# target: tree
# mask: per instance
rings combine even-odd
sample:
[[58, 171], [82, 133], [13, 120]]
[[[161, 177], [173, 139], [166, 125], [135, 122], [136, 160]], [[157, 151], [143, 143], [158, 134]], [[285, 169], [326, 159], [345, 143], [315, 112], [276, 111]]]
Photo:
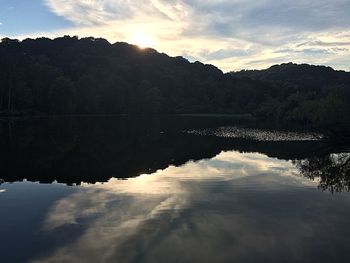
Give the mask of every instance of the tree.
[[62, 76], [60, 76], [54, 80], [50, 87], [49, 99], [51, 104], [50, 112], [53, 113], [70, 113], [74, 112], [75, 108], [76, 105], [74, 104], [75, 88], [74, 84], [70, 78]]

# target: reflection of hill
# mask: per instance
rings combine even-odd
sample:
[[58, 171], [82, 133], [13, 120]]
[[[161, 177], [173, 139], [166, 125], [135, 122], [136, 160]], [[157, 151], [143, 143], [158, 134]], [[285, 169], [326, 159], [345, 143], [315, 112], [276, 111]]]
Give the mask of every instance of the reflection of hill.
[[322, 142], [253, 142], [244, 140], [219, 138], [212, 136], [198, 136], [186, 134], [181, 131], [191, 128], [206, 127], [213, 125], [223, 125], [216, 120], [209, 121], [202, 119], [198, 120], [175, 118], [160, 120], [149, 118], [141, 118], [133, 119], [127, 118], [101, 117], [97, 118], [87, 117], [83, 118], [59, 118], [47, 120], [38, 120], [27, 122], [2, 122], [0, 130], [2, 140], [0, 141], [1, 178], [7, 181], [13, 181], [27, 179], [31, 181], [37, 181], [49, 183], [55, 180], [62, 183], [70, 184], [84, 182], [106, 181], [112, 177], [125, 178], [137, 176], [142, 173], [150, 173], [166, 167], [171, 164], [180, 165], [190, 160], [196, 160], [212, 157], [224, 150], [235, 150], [243, 152], [258, 152], [282, 159], [302, 159], [313, 157], [315, 153], [321, 154], [330, 152]]

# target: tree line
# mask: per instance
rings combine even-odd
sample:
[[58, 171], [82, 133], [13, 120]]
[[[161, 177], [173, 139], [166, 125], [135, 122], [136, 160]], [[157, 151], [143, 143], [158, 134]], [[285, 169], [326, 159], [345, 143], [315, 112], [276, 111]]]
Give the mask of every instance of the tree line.
[[136, 46], [120, 42], [112, 44], [101, 38], [82, 38], [66, 36], [54, 39], [42, 38], [20, 40], [5, 38], [0, 42], [0, 110], [2, 115], [37, 114], [163, 114], [186, 113], [231, 113], [236, 114], [249, 113], [260, 119], [267, 119], [279, 122], [293, 122], [317, 127], [330, 129], [343, 134], [350, 130], [350, 73], [322, 66], [287, 64], [277, 65], [265, 70], [232, 72], [225, 74], [216, 67], [198, 62], [192, 63], [181, 57], [170, 57], [153, 49], [141, 49]]

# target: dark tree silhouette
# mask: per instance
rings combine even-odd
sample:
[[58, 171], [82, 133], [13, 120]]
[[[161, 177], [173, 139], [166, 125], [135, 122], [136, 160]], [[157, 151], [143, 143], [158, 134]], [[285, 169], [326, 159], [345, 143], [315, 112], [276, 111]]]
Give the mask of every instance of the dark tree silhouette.
[[328, 190], [333, 193], [336, 192], [346, 191], [350, 191], [350, 153], [342, 153], [338, 154], [330, 154], [320, 157], [316, 157], [310, 158], [300, 161], [296, 161], [296, 164], [300, 171], [302, 175], [311, 180], [319, 180], [319, 187], [323, 190]]
[[281, 122], [295, 123], [323, 129], [336, 138], [349, 136], [350, 132], [350, 73], [321, 66], [297, 65], [291, 63], [273, 66], [266, 70], [233, 72], [225, 74], [212, 65], [205, 65], [199, 62], [192, 63], [181, 57], [170, 57], [153, 49], [142, 49], [126, 43], [110, 43], [104, 39], [92, 38], [82, 38], [66, 36], [52, 40], [47, 38], [27, 39], [21, 41], [5, 38], [0, 42], [0, 107], [1, 115], [42, 114], [162, 114], [185, 113], [219, 113], [250, 114], [260, 119], [266, 119]]

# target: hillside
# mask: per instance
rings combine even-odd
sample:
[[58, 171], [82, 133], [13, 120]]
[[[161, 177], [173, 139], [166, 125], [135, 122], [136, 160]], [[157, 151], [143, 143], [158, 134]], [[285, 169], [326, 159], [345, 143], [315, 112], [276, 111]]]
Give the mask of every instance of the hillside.
[[262, 103], [257, 106], [255, 110], [255, 115], [265, 118], [270, 118], [287, 121], [296, 121], [304, 123], [311, 123], [317, 126], [335, 130], [349, 129], [350, 107], [350, 73], [343, 71], [337, 71], [329, 67], [308, 65], [306, 64], [299, 65], [291, 63], [286, 64], [275, 65], [265, 70], [251, 70], [228, 73], [233, 77], [243, 80], [252, 80], [259, 81], [261, 85], [268, 87], [265, 94], [265, 98]]
[[304, 64], [285, 63], [285, 64], [271, 66], [270, 68], [263, 70], [244, 70], [237, 72], [231, 72], [230, 74], [237, 77], [241, 78], [245, 77], [262, 81], [266, 81], [272, 83], [286, 84], [295, 86], [299, 86], [304, 88], [315, 89], [329, 85], [350, 83], [350, 73], [343, 71], [337, 71], [329, 67], [323, 66], [319, 66]]
[[0, 42], [0, 108], [2, 115], [11, 114], [146, 114], [201, 113], [250, 113], [258, 118], [286, 122], [292, 122], [344, 132], [349, 130], [350, 116], [350, 72], [336, 71], [329, 67], [319, 66], [288, 64], [276, 65], [264, 70], [243, 71], [224, 74], [218, 68], [198, 62], [192, 63], [181, 57], [170, 57], [153, 49], [142, 49], [126, 43], [110, 43], [104, 39], [70, 37], [66, 36], [52, 40], [47, 38], [29, 39], [21, 41], [6, 38]]
[[18, 111], [32, 109], [38, 112], [54, 114], [63, 113], [125, 113], [201, 111], [203, 106], [210, 107], [211, 103], [209, 91], [215, 92], [218, 88], [218, 83], [223, 77], [223, 73], [215, 67], [197, 62], [191, 63], [181, 57], [172, 58], [164, 54], [159, 53], [152, 49], [140, 49], [135, 46], [124, 43], [111, 44], [103, 39], [66, 37], [53, 40], [42, 38], [34, 40], [28, 39], [21, 42], [7, 39], [3, 40], [0, 46], [1, 66], [1, 80], [2, 86], [0, 108]]

